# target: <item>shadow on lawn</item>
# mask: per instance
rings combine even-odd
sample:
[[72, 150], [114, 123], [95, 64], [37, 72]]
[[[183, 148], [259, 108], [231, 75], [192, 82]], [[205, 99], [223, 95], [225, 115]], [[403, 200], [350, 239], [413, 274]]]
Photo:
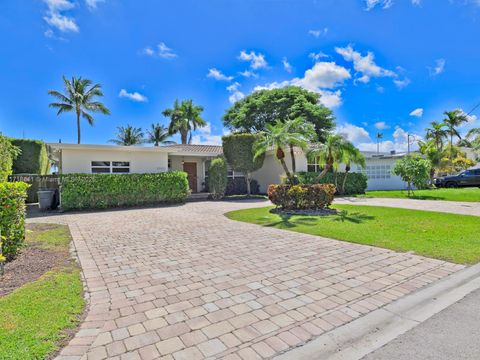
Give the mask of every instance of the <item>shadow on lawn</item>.
[[[359, 212], [355, 212], [351, 213], [346, 210], [340, 210], [337, 214], [333, 215], [319, 216], [304, 216], [300, 217], [297, 215], [277, 214], [282, 220], [265, 225], [269, 227], [281, 226], [285, 228], [292, 228], [301, 225], [310, 225], [308, 226], [317, 225], [317, 220], [322, 219], [335, 221], [342, 222], [349, 222], [357, 224], [363, 223], [366, 221], [373, 220], [376, 218], [373, 216], [364, 214]], [[291, 218], [295, 215], [295, 219], [292, 222]]]

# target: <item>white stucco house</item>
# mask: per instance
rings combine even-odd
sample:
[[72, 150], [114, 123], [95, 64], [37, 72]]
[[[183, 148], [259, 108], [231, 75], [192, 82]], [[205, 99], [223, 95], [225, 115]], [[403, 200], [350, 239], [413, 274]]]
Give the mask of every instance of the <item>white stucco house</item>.
[[[222, 154], [222, 147], [211, 145], [174, 145], [158, 147], [126, 146], [50, 143], [48, 146], [52, 155], [58, 163], [58, 172], [63, 174], [74, 173], [153, 173], [171, 171], [185, 171], [188, 175], [190, 189], [194, 193], [203, 191], [210, 161], [214, 158]], [[391, 174], [396, 161], [406, 154], [394, 153], [386, 153], [364, 152], [367, 168], [363, 169], [353, 164], [352, 172], [364, 172], [368, 179], [368, 190], [384, 190], [403, 189], [407, 186], [399, 177]], [[261, 193], [266, 193], [269, 184], [280, 183], [284, 173], [281, 166], [274, 156], [273, 151], [269, 151], [266, 155], [263, 167], [257, 171], [253, 173], [253, 178], [259, 183]], [[300, 150], [295, 154], [297, 171], [320, 171], [318, 164], [308, 162], [306, 157]], [[243, 177], [243, 175], [230, 170], [228, 174], [229, 177]], [[287, 153], [286, 163], [290, 167], [290, 157]]]

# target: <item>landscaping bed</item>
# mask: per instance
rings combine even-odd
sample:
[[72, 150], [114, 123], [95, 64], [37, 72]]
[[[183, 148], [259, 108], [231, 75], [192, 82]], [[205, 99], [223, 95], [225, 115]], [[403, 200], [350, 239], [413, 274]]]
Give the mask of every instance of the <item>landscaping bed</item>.
[[340, 240], [385, 248], [401, 252], [412, 252], [424, 256], [462, 264], [472, 264], [480, 261], [480, 221], [478, 217], [472, 216], [441, 213], [407, 209], [367, 206], [345, 205], [334, 205], [330, 208], [338, 210], [337, 215], [323, 216], [314, 216], [279, 214], [270, 213], [272, 207], [256, 208], [235, 211], [225, 214], [230, 219], [283, 229]]
[[68, 227], [64, 225], [46, 224], [27, 224], [26, 246], [22, 249], [15, 259], [5, 265], [5, 275], [0, 278], [0, 354], [8, 354], [8, 359], [47, 359], [52, 358], [59, 348], [68, 342], [80, 321], [84, 308], [83, 287], [80, 277], [80, 268], [70, 256], [69, 249], [71, 238]]
[[440, 200], [449, 201], [472, 202], [480, 202], [480, 188], [440, 188], [438, 189], [415, 190], [413, 195], [409, 197], [406, 190], [370, 191], [363, 195], [359, 195], [359, 197], [374, 198], [400, 198], [424, 200]]

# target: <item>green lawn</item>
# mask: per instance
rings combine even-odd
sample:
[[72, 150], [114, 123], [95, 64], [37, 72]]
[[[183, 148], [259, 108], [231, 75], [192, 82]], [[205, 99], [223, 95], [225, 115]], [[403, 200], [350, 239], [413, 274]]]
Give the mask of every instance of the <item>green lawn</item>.
[[[411, 199], [432, 200], [461, 201], [466, 202], [480, 202], [480, 188], [458, 188], [454, 189], [446, 188], [440, 188], [438, 189], [418, 190], [414, 191], [414, 196], [410, 196]], [[377, 198], [408, 198], [407, 191], [399, 190], [392, 190], [390, 191], [370, 191], [363, 195], [358, 197]]]
[[[64, 265], [46, 273], [37, 280], [26, 284], [10, 294], [0, 298], [0, 359], [44, 359], [58, 348], [58, 344], [66, 335], [66, 330], [76, 327], [84, 307], [83, 288], [80, 276], [80, 269], [75, 263], [67, 261]], [[41, 228], [27, 234], [27, 241], [32, 244], [55, 251], [68, 252], [68, 245], [71, 239], [68, 227], [61, 225]]]
[[324, 217], [310, 216], [281, 216], [268, 212], [272, 207], [256, 208], [235, 211], [225, 214], [230, 219], [320, 236], [356, 243], [386, 248], [401, 252], [412, 251], [420, 255], [465, 264], [472, 264], [480, 261], [480, 217], [393, 208], [366, 206], [344, 205], [335, 205], [331, 207], [339, 210], [339, 214]]

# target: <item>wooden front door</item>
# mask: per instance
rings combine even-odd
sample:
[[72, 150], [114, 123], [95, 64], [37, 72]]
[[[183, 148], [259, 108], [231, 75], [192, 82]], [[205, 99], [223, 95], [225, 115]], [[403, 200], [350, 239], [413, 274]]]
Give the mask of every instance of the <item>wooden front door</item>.
[[184, 162], [183, 167], [183, 171], [187, 173], [188, 175], [188, 180], [190, 189], [192, 193], [196, 193], [197, 191], [197, 163], [193, 162]]

